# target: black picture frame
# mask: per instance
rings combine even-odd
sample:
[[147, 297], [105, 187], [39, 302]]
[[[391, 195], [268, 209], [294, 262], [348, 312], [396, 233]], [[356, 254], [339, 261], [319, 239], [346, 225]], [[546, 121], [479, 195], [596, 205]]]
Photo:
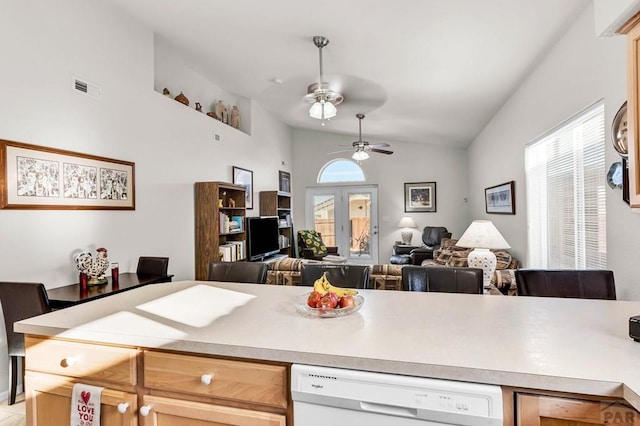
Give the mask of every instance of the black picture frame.
[[405, 212], [436, 212], [436, 182], [412, 182], [404, 184], [404, 190]]
[[514, 180], [494, 186], [485, 189], [485, 205], [486, 213], [491, 214], [500, 214], [515, 215], [515, 183]]
[[233, 172], [233, 184], [244, 186], [246, 191], [245, 194], [245, 208], [248, 210], [253, 209], [253, 172], [250, 170], [242, 168], [236, 166], [232, 166]]
[[291, 176], [289, 172], [281, 171], [279, 171], [279, 191], [282, 192], [287, 193], [291, 193]]

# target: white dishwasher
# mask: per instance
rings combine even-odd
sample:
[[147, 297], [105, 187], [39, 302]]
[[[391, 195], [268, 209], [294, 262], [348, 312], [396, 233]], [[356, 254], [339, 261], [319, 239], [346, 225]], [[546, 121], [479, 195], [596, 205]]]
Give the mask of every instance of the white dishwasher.
[[402, 426], [453, 425], [476, 426], [497, 426], [503, 424], [502, 392], [499, 386], [406, 376], [294, 364], [292, 368], [291, 384], [294, 414], [294, 426]]

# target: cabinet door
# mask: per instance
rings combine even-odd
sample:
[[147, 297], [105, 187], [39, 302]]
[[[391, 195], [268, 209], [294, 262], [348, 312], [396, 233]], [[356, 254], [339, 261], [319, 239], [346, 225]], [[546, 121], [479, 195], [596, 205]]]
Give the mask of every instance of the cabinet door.
[[257, 411], [189, 401], [170, 398], [144, 395], [141, 410], [141, 426], [158, 426], [162, 425], [181, 426], [213, 426], [234, 425], [257, 426], [286, 426], [286, 417], [282, 415]]
[[[40, 373], [28, 372], [26, 378], [26, 406], [27, 424], [35, 426], [57, 426], [69, 424], [71, 412], [71, 399], [73, 383], [62, 377], [45, 375]], [[105, 388], [101, 395], [101, 418], [100, 425], [105, 426], [137, 426], [137, 395], [129, 393]], [[119, 404], [128, 404], [125, 412], [121, 414], [118, 410]]]
[[581, 426], [608, 425], [635, 426], [640, 425], [640, 414], [632, 408], [620, 402], [610, 401], [595, 401], [524, 394], [518, 393], [516, 403], [517, 426]]

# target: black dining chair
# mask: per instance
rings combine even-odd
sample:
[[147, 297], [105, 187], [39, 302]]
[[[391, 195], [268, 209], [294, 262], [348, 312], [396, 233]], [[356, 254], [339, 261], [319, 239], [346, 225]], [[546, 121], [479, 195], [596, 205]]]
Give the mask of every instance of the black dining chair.
[[515, 273], [518, 296], [531, 296], [612, 300], [616, 300], [615, 282], [613, 271], [607, 270], [550, 270], [528, 269], [517, 269]]
[[249, 283], [264, 284], [266, 281], [268, 268], [266, 263], [260, 262], [209, 262], [208, 281], [219, 281], [230, 282]]
[[328, 281], [333, 285], [338, 287], [349, 288], [366, 289], [371, 288], [369, 277], [370, 269], [368, 265], [329, 264], [317, 263], [319, 264], [303, 264], [301, 272], [300, 285], [305, 286], [313, 286], [316, 280], [326, 273]]
[[159, 257], [141, 256], [139, 258], [136, 273], [140, 275], [167, 275], [168, 269], [169, 257]]
[[408, 291], [437, 292], [458, 293], [479, 294], [483, 293], [483, 270], [478, 268], [458, 267], [436, 266], [404, 266], [402, 269], [402, 282], [403, 290]]
[[13, 331], [14, 323], [21, 320], [49, 312], [51, 309], [49, 305], [46, 290], [43, 284], [39, 283], [13, 282], [0, 282], [0, 300], [4, 318], [7, 341], [9, 365], [9, 379], [10, 389], [8, 405], [15, 404], [18, 372], [18, 358], [22, 358], [21, 369], [24, 384], [24, 364], [25, 350], [24, 335]]

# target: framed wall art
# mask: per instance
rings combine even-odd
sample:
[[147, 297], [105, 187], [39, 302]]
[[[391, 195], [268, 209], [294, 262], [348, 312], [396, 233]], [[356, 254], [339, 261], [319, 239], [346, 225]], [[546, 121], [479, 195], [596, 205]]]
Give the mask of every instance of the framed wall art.
[[291, 178], [290, 173], [282, 171], [279, 171], [279, 191], [287, 193], [291, 193]]
[[245, 187], [245, 209], [253, 209], [253, 172], [249, 170], [234, 166], [233, 167], [233, 184], [241, 185]]
[[485, 197], [486, 213], [503, 214], [515, 214], [515, 184], [514, 180], [509, 182], [491, 187], [485, 189]]
[[422, 182], [418, 183], [404, 183], [404, 190], [405, 212], [436, 212], [436, 182]]
[[56, 209], [135, 210], [135, 164], [130, 162], [12, 141], [0, 140], [0, 209]]

